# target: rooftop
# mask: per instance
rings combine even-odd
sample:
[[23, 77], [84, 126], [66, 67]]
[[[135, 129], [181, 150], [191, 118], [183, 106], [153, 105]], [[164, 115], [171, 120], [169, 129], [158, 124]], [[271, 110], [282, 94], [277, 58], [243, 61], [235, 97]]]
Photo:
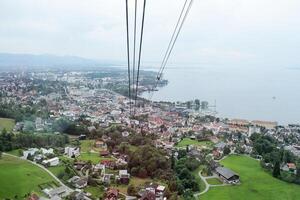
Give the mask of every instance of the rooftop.
[[229, 169], [224, 167], [217, 167], [216, 170], [216, 172], [220, 174], [227, 179], [229, 179], [234, 176], [237, 175], [237, 176], [239, 175]]

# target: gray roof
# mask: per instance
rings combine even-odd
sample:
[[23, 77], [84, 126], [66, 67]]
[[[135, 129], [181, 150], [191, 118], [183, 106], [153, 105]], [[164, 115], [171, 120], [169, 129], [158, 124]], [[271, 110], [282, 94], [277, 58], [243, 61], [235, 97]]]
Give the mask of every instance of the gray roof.
[[49, 191], [49, 196], [52, 197], [53, 197], [57, 195], [59, 196], [62, 195], [62, 194], [67, 192], [67, 188], [63, 186], [61, 186], [56, 188], [55, 188]]
[[217, 148], [225, 148], [226, 144], [227, 143], [221, 142], [217, 144], [214, 146]]
[[237, 176], [239, 175], [229, 169], [224, 167], [217, 167], [216, 170], [217, 173], [220, 174], [227, 179], [229, 179], [234, 176], [237, 175]]

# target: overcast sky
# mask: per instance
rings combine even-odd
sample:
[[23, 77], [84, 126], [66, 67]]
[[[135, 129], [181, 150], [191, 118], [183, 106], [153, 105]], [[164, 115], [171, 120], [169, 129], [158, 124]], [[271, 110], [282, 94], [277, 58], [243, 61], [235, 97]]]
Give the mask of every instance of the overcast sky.
[[[206, 63], [243, 64], [264, 63], [268, 65], [286, 65], [292, 67], [299, 67], [300, 29], [300, 0], [195, 0], [192, 9], [176, 45], [170, 62]], [[0, 0], [0, 52], [19, 53], [70, 55], [103, 60], [125, 61], [126, 57], [125, 0]], [[152, 62], [161, 61], [184, 0], [148, 0], [146, 9], [145, 30], [143, 52], [143, 61]]]

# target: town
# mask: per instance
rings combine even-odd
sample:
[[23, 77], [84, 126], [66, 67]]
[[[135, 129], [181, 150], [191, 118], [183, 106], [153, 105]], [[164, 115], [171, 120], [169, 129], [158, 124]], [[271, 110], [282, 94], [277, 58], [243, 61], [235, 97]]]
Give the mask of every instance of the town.
[[[243, 173], [238, 173], [235, 168], [227, 167], [226, 160], [231, 159], [236, 162], [257, 162], [264, 172], [273, 175], [267, 178], [276, 178], [295, 185], [295, 191], [300, 188], [295, 184], [300, 184], [300, 124], [281, 125], [275, 122], [256, 120], [217, 118], [216, 111], [210, 109], [207, 102], [196, 99], [188, 102], [154, 102], [139, 98], [135, 107], [127, 96], [125, 72], [116, 70], [102, 72], [74, 71], [43, 72], [39, 71], [0, 74], [0, 131], [0, 148], [1, 152], [0, 171], [4, 171], [12, 163], [34, 166], [36, 171], [24, 171], [23, 176], [31, 182], [32, 187], [25, 192], [13, 189], [7, 194], [0, 195], [3, 199], [69, 199], [76, 200], [101, 199], [110, 200], [125, 199], [154, 200], [177, 199], [198, 199], [215, 188], [241, 186], [247, 184]], [[151, 92], [155, 77], [151, 72], [143, 72], [138, 89], [142, 92]], [[34, 176], [29, 173], [37, 173], [42, 170], [43, 174]], [[167, 83], [166, 79], [160, 87]], [[45, 182], [41, 177], [47, 177]]]

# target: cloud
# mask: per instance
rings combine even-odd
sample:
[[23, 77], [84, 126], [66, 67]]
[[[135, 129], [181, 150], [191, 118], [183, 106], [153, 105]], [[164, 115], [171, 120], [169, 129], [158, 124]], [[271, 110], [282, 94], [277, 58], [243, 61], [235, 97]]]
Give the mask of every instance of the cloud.
[[[294, 58], [294, 51], [298, 48], [296, 44], [300, 44], [300, 12], [300, 0], [208, 0], [195, 0], [193, 7], [175, 46], [170, 62], [199, 62], [203, 60], [212, 61], [221, 59], [227, 62], [241, 62], [248, 60], [264, 61], [269, 63], [288, 62], [298, 62]], [[12, 0], [0, 0], [0, 52], [45, 53], [82, 56], [90, 58], [117, 60], [126, 60], [125, 9], [125, 1], [115, 0]], [[143, 56], [143, 61], [160, 61], [166, 48], [184, 0], [152, 0], [147, 2]], [[130, 18], [132, 19], [133, 0], [130, 0]], [[141, 14], [141, 1], [139, 1], [139, 17]]]

